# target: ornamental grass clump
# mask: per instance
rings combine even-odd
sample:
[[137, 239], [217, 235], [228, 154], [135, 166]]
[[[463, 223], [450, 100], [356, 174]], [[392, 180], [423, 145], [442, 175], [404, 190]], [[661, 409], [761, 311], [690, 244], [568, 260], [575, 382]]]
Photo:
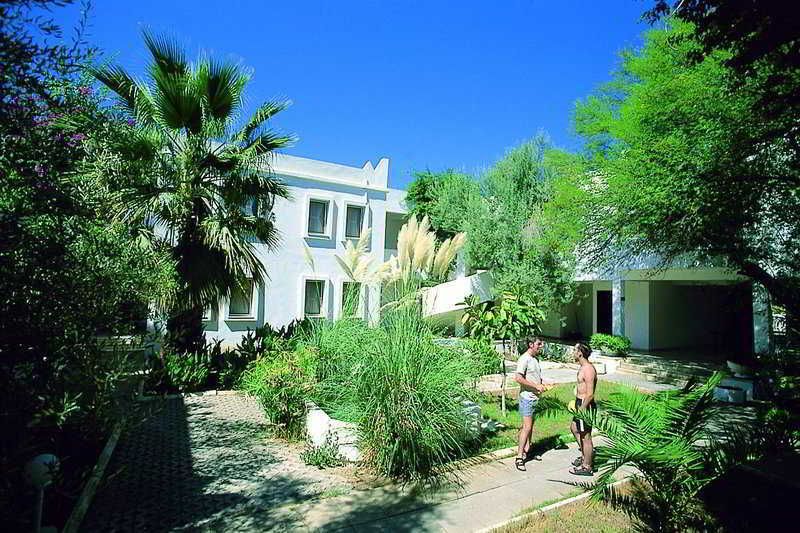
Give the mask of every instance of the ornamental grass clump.
[[385, 310], [378, 327], [370, 327], [356, 318], [319, 324], [310, 341], [319, 352], [318, 376], [319, 382], [315, 389], [315, 401], [335, 418], [355, 422], [358, 426], [364, 460], [379, 473], [397, 479], [426, 479], [446, 472], [448, 463], [456, 458], [465, 456], [471, 443], [462, 402], [473, 394], [468, 385], [475, 374], [473, 358], [465, 357], [461, 349], [434, 345], [435, 330], [422, 318], [421, 307], [418, 303]]
[[359, 417], [359, 426], [363, 437], [365, 455], [379, 473], [401, 479], [428, 478], [447, 471], [447, 464], [455, 458], [466, 456], [471, 439], [462, 403], [471, 393], [467, 386], [474, 374], [472, 359], [463, 357], [459, 349], [433, 344], [434, 332], [422, 316], [419, 306], [398, 308], [388, 313], [382, 320], [380, 341], [374, 344], [370, 356], [371, 370], [355, 383], [358, 403], [363, 409]]

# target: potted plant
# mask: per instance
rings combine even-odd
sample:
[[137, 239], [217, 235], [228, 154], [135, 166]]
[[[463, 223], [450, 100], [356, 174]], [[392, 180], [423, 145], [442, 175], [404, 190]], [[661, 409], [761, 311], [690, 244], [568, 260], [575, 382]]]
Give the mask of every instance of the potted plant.
[[631, 347], [631, 341], [627, 337], [598, 333], [591, 335], [590, 344], [592, 350], [599, 350], [603, 355], [614, 356], [626, 356]]

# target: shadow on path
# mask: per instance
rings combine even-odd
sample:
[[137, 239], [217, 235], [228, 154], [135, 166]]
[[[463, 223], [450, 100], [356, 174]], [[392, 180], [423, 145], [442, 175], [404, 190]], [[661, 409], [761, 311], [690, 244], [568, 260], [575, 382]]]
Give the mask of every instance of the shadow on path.
[[[220, 407], [211, 400], [186, 402], [179, 398], [153, 402], [151, 415], [139, 425], [128, 429], [117, 448], [108, 467], [103, 485], [96, 495], [83, 524], [82, 531], [101, 531], [134, 532], [213, 528], [222, 515], [234, 519], [225, 529], [236, 529], [236, 518], [245, 519], [243, 509], [257, 505], [261, 512], [261, 531], [270, 529], [268, 511], [285, 504], [301, 501], [305, 494], [305, 480], [279, 474], [279, 460], [264, 444], [264, 424], [253, 416], [220, 417], [214, 411]], [[234, 400], [228, 409], [237, 410], [237, 404]]]

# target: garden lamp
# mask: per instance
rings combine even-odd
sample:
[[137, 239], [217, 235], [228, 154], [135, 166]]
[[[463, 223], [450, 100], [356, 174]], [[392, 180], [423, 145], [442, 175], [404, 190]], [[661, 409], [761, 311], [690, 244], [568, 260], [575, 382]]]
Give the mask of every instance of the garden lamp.
[[26, 482], [33, 486], [36, 490], [36, 502], [34, 512], [34, 532], [39, 533], [41, 530], [41, 523], [44, 493], [44, 489], [51, 484], [59, 466], [59, 462], [57, 457], [51, 454], [40, 454], [26, 464], [24, 472]]

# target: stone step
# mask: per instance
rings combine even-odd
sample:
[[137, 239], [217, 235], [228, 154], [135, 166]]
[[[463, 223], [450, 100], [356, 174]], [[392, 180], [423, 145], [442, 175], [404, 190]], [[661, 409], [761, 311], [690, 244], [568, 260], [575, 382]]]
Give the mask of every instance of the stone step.
[[687, 368], [679, 366], [653, 365], [633, 364], [625, 362], [619, 365], [617, 370], [624, 370], [632, 373], [651, 374], [671, 374], [684, 376], [687, 378], [694, 376], [701, 378], [708, 378], [713, 372], [707, 369], [691, 368]]
[[664, 383], [673, 385], [682, 386], [688, 381], [687, 377], [682, 375], [668, 374], [662, 374], [642, 373], [634, 371], [629, 371], [624, 369], [618, 368], [615, 374], [635, 377], [653, 383]]

